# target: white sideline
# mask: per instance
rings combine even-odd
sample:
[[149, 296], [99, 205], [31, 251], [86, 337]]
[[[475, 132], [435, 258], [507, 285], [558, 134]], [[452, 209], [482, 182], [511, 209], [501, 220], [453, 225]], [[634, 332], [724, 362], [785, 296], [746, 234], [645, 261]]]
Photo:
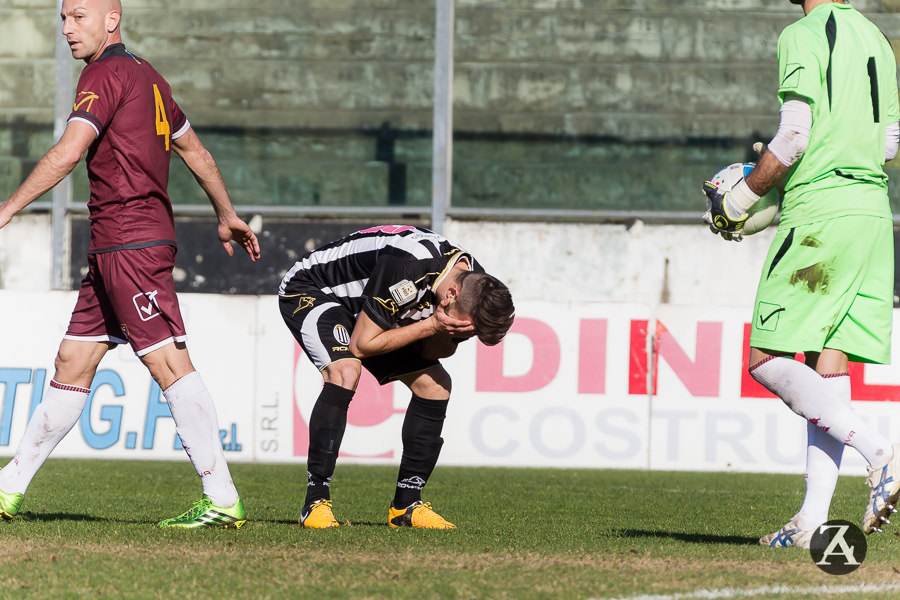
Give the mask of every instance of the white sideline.
[[744, 598], [765, 595], [798, 594], [808, 594], [814, 596], [853, 593], [877, 593], [900, 590], [900, 584], [860, 584], [854, 585], [819, 586], [805, 588], [788, 586], [766, 586], [744, 590], [728, 588], [718, 589], [701, 589], [690, 592], [669, 594], [629, 596], [614, 598], [592, 598], [588, 600], [678, 600], [697, 599]]

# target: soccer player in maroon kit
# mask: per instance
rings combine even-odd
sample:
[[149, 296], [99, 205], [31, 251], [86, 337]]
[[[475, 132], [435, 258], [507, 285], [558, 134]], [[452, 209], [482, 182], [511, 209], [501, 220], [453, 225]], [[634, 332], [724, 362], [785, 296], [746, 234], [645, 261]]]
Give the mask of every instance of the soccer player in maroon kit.
[[232, 241], [243, 247], [253, 262], [259, 258], [259, 242], [246, 223], [236, 215], [217, 165], [191, 128], [190, 123], [171, 96], [169, 85], [147, 62], [124, 49], [119, 28], [122, 12], [120, 0], [63, 0], [61, 13], [62, 29], [74, 57], [87, 63], [78, 82], [74, 106], [63, 135], [16, 191], [0, 207], [0, 228], [4, 227], [16, 213], [60, 182], [87, 153], [90, 195], [91, 240], [88, 259], [89, 271], [83, 280], [71, 320], [56, 357], [54, 378], [31, 418], [13, 459], [0, 472], [0, 517], [10, 519], [19, 511], [27, 486], [50, 453], [81, 417], [97, 367], [105, 353], [116, 345], [128, 342], [163, 391], [185, 450], [202, 480], [203, 496], [186, 513], [159, 523], [159, 527], [241, 527], [246, 521], [245, 510], [232, 481], [220, 441], [215, 404], [190, 359], [172, 276], [176, 247], [173, 214], [167, 191], [171, 151], [175, 151], [190, 169], [209, 198], [218, 219], [218, 236], [227, 253], [233, 256]]

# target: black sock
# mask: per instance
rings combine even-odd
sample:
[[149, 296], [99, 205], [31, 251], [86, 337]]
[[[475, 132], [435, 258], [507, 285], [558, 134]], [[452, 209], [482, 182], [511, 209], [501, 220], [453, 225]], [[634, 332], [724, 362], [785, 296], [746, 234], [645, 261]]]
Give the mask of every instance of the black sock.
[[438, 459], [443, 442], [440, 436], [449, 400], [432, 400], [420, 398], [414, 394], [407, 409], [402, 429], [403, 452], [399, 469], [397, 485], [393, 502], [394, 508], [404, 508], [421, 499], [421, 491], [433, 470]]
[[355, 392], [326, 381], [314, 407], [309, 421], [309, 444], [307, 468], [308, 479], [305, 505], [324, 499], [330, 499], [330, 484], [335, 468], [343, 435], [345, 431], [349, 404]]

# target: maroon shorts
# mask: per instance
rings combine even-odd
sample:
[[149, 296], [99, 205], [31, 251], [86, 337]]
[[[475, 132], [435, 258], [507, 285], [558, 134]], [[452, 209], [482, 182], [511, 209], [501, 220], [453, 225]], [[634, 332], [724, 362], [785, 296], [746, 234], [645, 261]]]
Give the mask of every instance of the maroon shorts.
[[88, 255], [88, 272], [81, 284], [78, 297], [65, 338], [70, 340], [121, 343], [130, 343], [136, 354], [142, 356], [169, 343], [186, 341], [186, 334], [175, 291], [173, 272], [176, 248], [169, 244], [137, 249], [119, 250]]

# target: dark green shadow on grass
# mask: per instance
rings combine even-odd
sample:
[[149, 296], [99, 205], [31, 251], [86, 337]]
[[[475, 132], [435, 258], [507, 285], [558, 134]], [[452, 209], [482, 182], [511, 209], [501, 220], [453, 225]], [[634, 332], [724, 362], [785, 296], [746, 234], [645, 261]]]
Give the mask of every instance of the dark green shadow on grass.
[[673, 532], [654, 530], [628, 529], [612, 530], [611, 536], [615, 537], [636, 538], [657, 538], [674, 539], [690, 543], [707, 544], [714, 543], [736, 545], [754, 545], [758, 544], [758, 538], [742, 536], [729, 536], [693, 533]]
[[48, 522], [58, 521], [95, 522], [118, 522], [138, 524], [144, 521], [111, 519], [98, 517], [75, 513], [40, 513], [22, 512], [17, 515], [16, 520]]

